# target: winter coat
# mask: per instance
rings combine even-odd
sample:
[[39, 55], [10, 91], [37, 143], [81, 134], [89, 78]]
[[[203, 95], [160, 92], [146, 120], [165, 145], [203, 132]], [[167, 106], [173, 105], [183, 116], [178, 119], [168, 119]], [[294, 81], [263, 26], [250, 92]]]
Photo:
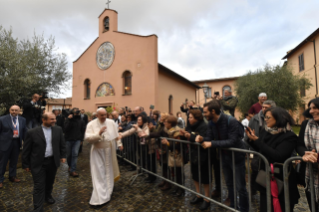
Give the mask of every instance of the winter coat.
[[65, 122], [64, 128], [64, 132], [65, 140], [68, 141], [79, 141], [77, 140], [83, 141], [86, 127], [84, 122], [81, 118], [80, 116], [75, 116], [72, 118], [67, 118]]
[[[294, 133], [290, 131], [285, 133], [281, 133], [273, 135], [269, 133], [264, 130], [260, 132], [259, 138], [255, 141], [250, 141], [251, 145], [264, 156], [268, 159], [269, 164], [278, 163], [283, 163], [290, 157], [296, 146], [298, 141], [298, 137]], [[298, 200], [300, 197], [297, 186], [296, 179], [296, 174], [294, 169], [291, 165], [290, 169], [289, 182], [290, 204], [298, 203]], [[283, 165], [274, 165], [280, 169], [280, 173], [278, 174], [275, 173], [275, 177], [279, 179], [283, 180]], [[280, 202], [284, 201], [284, 190], [279, 196]], [[258, 185], [260, 192], [266, 193], [266, 189]], [[265, 170], [265, 165], [261, 160], [260, 167], [261, 170]]]
[[235, 108], [236, 108], [238, 101], [238, 99], [234, 96], [227, 96], [229, 97], [224, 97], [223, 99], [219, 101], [222, 106], [224, 112], [225, 111], [229, 111], [230, 115], [232, 115], [234, 117]]
[[[204, 120], [201, 120], [192, 125], [188, 125], [186, 128], [186, 131], [190, 133], [191, 137], [190, 135], [189, 141], [195, 143], [196, 136], [199, 135], [204, 137], [206, 135], [207, 131], [207, 125]], [[198, 160], [199, 158], [201, 162], [208, 162], [208, 152], [212, 150], [209, 149], [205, 149], [201, 146], [194, 145], [190, 145], [191, 157], [190, 159], [192, 163], [198, 165]], [[199, 154], [198, 156], [198, 148], [200, 149]]]
[[[240, 124], [234, 117], [232, 117], [221, 113], [217, 123], [212, 122], [214, 121], [210, 121], [209, 120], [207, 133], [203, 141], [211, 141], [212, 145], [212, 148], [235, 148], [244, 149], [244, 144], [239, 136], [240, 128], [239, 130]], [[235, 154], [236, 162], [240, 162], [245, 159], [245, 154], [237, 152], [235, 152]], [[227, 151], [223, 151], [223, 154], [225, 154], [225, 157], [231, 157], [231, 152]]]

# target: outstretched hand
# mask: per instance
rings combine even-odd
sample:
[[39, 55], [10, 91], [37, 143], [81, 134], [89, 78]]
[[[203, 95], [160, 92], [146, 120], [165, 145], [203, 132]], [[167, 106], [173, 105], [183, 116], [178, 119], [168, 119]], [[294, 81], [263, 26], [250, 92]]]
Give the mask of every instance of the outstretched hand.
[[119, 135], [116, 139], [116, 141], [120, 139], [122, 139], [122, 137], [123, 137], [121, 133], [119, 133]]

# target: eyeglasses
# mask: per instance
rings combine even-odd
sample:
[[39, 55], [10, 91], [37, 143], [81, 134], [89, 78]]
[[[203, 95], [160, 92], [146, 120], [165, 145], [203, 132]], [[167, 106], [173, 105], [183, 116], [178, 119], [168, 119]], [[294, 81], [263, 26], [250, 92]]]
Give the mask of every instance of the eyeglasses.
[[266, 115], [264, 119], [267, 120], [271, 119], [273, 117], [267, 116]]

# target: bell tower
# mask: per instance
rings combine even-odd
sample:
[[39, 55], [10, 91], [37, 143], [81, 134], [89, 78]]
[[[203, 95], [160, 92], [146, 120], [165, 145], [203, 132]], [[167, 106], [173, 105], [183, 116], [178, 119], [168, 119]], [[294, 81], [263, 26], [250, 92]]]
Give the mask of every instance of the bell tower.
[[103, 34], [104, 33], [116, 31], [118, 30], [118, 15], [117, 11], [109, 9], [105, 9], [99, 17], [99, 35]]

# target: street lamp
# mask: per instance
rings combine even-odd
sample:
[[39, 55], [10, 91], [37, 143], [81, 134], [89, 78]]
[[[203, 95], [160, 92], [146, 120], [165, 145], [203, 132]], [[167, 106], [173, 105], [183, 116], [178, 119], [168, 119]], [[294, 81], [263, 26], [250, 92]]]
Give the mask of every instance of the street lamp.
[[202, 86], [204, 94], [205, 100], [205, 104], [207, 100], [208, 89], [209, 87], [205, 82], [203, 86]]

